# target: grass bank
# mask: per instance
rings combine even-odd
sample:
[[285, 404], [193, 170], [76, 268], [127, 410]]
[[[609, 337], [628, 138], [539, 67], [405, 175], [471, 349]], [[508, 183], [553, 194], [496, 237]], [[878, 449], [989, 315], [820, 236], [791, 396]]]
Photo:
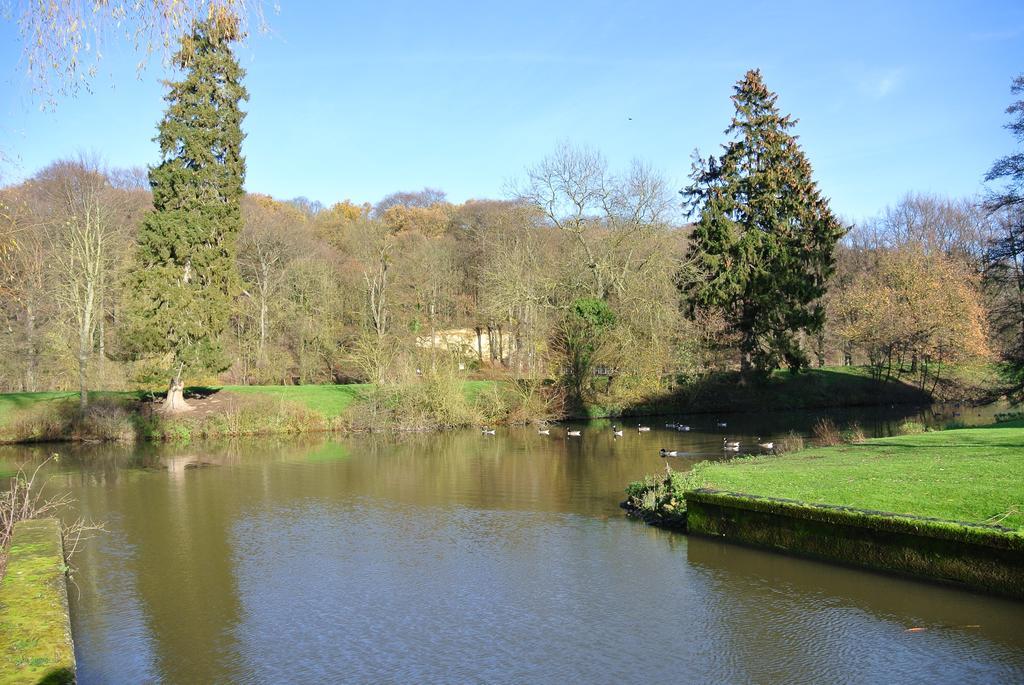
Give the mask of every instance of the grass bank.
[[987, 427], [914, 434], [828, 447], [818, 447], [780, 456], [745, 457], [723, 462], [702, 462], [688, 472], [649, 477], [628, 487], [625, 507], [650, 523], [790, 553], [946, 582], [1024, 599], [1024, 480], [1019, 473], [1024, 452], [1024, 421], [1018, 420]]
[[780, 456], [767, 455], [696, 464], [690, 472], [675, 472], [666, 477], [654, 476], [630, 485], [627, 491], [632, 508], [654, 520], [664, 518], [668, 524], [678, 519], [684, 492], [705, 488], [813, 503], [980, 524], [996, 524], [1020, 531], [1024, 526], [1024, 422], [1019, 420], [986, 427], [919, 433], [828, 447], [816, 447]]
[[[592, 405], [571, 413], [558, 406], [546, 385], [508, 380], [469, 380], [444, 369], [426, 372], [422, 377], [383, 387], [363, 384], [286, 386], [231, 386], [190, 388], [187, 394], [196, 411], [169, 419], [159, 414], [151, 392], [92, 392], [89, 410], [80, 413], [75, 392], [56, 392], [0, 394], [0, 442], [184, 440], [193, 438], [328, 431], [415, 431], [473, 425], [487, 425], [571, 417], [578, 418], [675, 413], [728, 412], [927, 403], [932, 398], [907, 382], [874, 380], [866, 368], [835, 367], [811, 370], [795, 375], [780, 371], [761, 381], [741, 385], [735, 374], [719, 374], [683, 387], [671, 394], [655, 398]], [[988, 377], [974, 372], [969, 377], [982, 380]]]
[[1020, 421], [987, 427], [931, 432], [865, 441], [861, 443], [813, 449], [779, 457], [765, 456], [698, 465], [689, 479], [694, 486], [811, 502], [974, 523], [995, 523], [1015, 529], [1024, 528], [1024, 424]]
[[446, 373], [428, 373], [413, 382], [382, 387], [362, 384], [336, 385], [195, 387], [186, 389], [186, 397], [194, 411], [170, 417], [160, 414], [158, 397], [146, 392], [92, 392], [87, 410], [79, 410], [77, 392], [55, 392], [0, 394], [0, 443], [72, 441], [187, 441], [191, 439], [269, 434], [291, 434], [331, 431], [420, 431], [471, 425], [510, 423], [549, 418], [552, 411], [537, 388], [512, 381], [465, 380]]

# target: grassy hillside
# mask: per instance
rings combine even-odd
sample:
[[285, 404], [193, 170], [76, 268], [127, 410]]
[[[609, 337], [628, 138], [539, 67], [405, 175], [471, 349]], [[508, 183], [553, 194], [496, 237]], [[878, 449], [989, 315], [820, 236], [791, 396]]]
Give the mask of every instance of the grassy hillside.
[[785, 370], [777, 370], [767, 378], [742, 383], [738, 373], [721, 373], [682, 387], [672, 394], [620, 406], [590, 406], [581, 413], [591, 417], [618, 415], [637, 415], [671, 413], [709, 413], [778, 410], [792, 410], [850, 406], [874, 406], [896, 404], [925, 404], [931, 401], [931, 396], [910, 383], [899, 380], [882, 381], [873, 379], [866, 367], [840, 367], [811, 368], [795, 375]]

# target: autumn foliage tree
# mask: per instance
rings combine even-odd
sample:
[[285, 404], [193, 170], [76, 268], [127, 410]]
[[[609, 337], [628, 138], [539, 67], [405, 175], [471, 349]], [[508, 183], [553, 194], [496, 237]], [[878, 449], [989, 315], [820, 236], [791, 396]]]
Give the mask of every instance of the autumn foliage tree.
[[907, 369], [916, 374], [923, 389], [930, 379], [934, 385], [941, 364], [966, 361], [988, 356], [986, 314], [979, 295], [977, 277], [955, 260], [938, 252], [927, 252], [919, 245], [910, 244], [897, 249], [881, 251], [870, 270], [836, 291], [830, 301], [830, 318], [837, 334], [866, 355], [877, 378], [899, 377]]
[[718, 310], [740, 338], [741, 368], [745, 372], [755, 368], [766, 373], [784, 362], [796, 370], [808, 361], [798, 342], [799, 332], [817, 333], [825, 322], [821, 300], [834, 267], [834, 247], [845, 231], [813, 181], [811, 166], [790, 130], [796, 123], [790, 116], [781, 114], [776, 105], [777, 96], [766, 87], [758, 70], [752, 70], [735, 86], [732, 98], [736, 113], [725, 133], [732, 137], [721, 156], [695, 160], [691, 184], [681, 192], [691, 213], [699, 217], [692, 234], [690, 252], [700, 276], [686, 285], [693, 310]]

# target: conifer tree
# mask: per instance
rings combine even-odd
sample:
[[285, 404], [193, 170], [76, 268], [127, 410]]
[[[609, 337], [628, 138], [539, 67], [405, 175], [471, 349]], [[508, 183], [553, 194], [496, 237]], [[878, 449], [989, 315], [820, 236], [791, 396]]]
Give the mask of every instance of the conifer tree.
[[816, 187], [810, 165], [791, 131], [796, 122], [788, 115], [781, 115], [776, 105], [777, 96], [764, 85], [759, 70], [750, 70], [734, 88], [734, 117], [725, 132], [730, 137], [721, 156], [694, 160], [691, 185], [680, 192], [691, 215], [700, 215], [691, 237], [690, 255], [700, 274], [686, 288], [692, 310], [720, 311], [740, 339], [741, 367], [745, 374], [753, 368], [766, 373], [785, 363], [795, 371], [808, 363], [799, 343], [800, 331], [813, 335], [823, 327], [824, 311], [821, 300], [834, 267], [834, 247], [845, 231]]
[[242, 224], [240, 205], [245, 166], [241, 151], [243, 113], [238, 105], [249, 96], [240, 81], [244, 75], [231, 50], [231, 43], [240, 38], [237, 23], [224, 21], [223, 16], [216, 21], [198, 22], [184, 38], [174, 58], [176, 66], [185, 72], [181, 81], [167, 82], [167, 107], [155, 140], [159, 143], [162, 161], [149, 172], [154, 208], [143, 221], [138, 239], [137, 268], [132, 280], [122, 339], [127, 349], [137, 356], [162, 356], [173, 376], [163, 410], [173, 412], [189, 409], [182, 396], [184, 374], [224, 370], [227, 364], [220, 342], [239, 283], [235, 262], [236, 240]]
[[[995, 231], [986, 250], [985, 276], [988, 284], [1004, 294], [994, 302], [990, 313], [997, 330], [1013, 339], [1004, 355], [1015, 396], [1024, 395], [1024, 149], [1002, 157], [995, 162], [985, 176], [985, 182], [996, 184], [989, 187], [985, 207], [992, 214]], [[1020, 143], [1024, 143], [1024, 97], [1011, 104], [1005, 112], [1015, 117], [1006, 127]], [[1024, 95], [1024, 73], [1014, 79], [1010, 90], [1015, 95]]]

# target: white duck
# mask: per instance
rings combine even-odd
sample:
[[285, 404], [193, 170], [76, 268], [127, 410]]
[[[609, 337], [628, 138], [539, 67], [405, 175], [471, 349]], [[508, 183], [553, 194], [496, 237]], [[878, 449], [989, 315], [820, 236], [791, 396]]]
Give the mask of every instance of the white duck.
[[569, 437], [581, 437], [582, 433], [581, 430], [567, 430], [566, 435]]

